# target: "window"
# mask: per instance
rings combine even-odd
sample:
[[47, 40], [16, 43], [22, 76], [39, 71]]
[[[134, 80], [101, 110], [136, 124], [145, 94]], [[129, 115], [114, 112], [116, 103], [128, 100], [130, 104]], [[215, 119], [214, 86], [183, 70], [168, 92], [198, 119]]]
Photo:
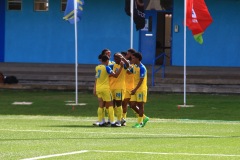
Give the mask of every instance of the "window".
[[48, 11], [49, 7], [49, 0], [34, 0], [34, 10], [37, 11]]
[[22, 8], [22, 0], [8, 0], [8, 10], [21, 10]]
[[67, 0], [61, 0], [61, 11], [65, 11], [67, 2]]

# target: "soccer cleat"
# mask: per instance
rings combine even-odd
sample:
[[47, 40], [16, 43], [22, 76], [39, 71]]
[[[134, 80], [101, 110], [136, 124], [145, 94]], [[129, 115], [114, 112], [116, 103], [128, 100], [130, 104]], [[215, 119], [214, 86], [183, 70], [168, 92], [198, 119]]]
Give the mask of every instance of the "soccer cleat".
[[99, 126], [99, 122], [97, 121], [98, 122], [94, 122], [93, 125], [95, 126]]
[[145, 117], [143, 120], [142, 128], [143, 127], [144, 127], [149, 120], [149, 117]]
[[100, 127], [106, 127], [108, 126], [104, 123], [102, 124], [97, 125]]
[[133, 128], [142, 128], [142, 124], [137, 123], [133, 126], [131, 127]]
[[111, 127], [121, 127], [121, 124], [120, 124], [116, 122], [116, 123], [111, 124]]
[[126, 126], [126, 121], [127, 120], [123, 119], [121, 121], [121, 126]]

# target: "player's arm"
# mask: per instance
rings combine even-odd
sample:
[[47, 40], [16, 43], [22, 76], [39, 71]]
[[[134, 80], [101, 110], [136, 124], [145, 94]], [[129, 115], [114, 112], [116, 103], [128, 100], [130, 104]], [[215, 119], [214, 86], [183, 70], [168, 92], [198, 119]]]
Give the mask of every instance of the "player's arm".
[[135, 94], [138, 89], [142, 84], [145, 77], [146, 75], [147, 77], [146, 73], [146, 69], [141, 67], [140, 70], [140, 76], [139, 74], [140, 78], [140, 79], [137, 85], [131, 92], [132, 95]]
[[96, 97], [96, 83], [97, 79], [95, 79], [94, 87], [93, 92], [93, 93]]
[[140, 86], [141, 86], [144, 79], [145, 78], [140, 78], [140, 79], [137, 85], [131, 92], [132, 95], [134, 95]]
[[133, 74], [133, 67], [134, 66], [130, 65], [127, 70], [127, 74]]
[[123, 67], [123, 62], [120, 63], [121, 66], [117, 72], [116, 73], [108, 66], [106, 66], [107, 71], [110, 77], [111, 76], [112, 76], [116, 78], [118, 77]]

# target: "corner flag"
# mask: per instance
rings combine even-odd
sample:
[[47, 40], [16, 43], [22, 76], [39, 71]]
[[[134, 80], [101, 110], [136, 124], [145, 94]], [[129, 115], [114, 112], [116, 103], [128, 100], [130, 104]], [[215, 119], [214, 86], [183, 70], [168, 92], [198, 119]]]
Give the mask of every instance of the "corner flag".
[[202, 45], [203, 41], [202, 35], [206, 29], [212, 22], [213, 21], [211, 16], [205, 3], [204, 0], [187, 0], [187, 4], [186, 19], [186, 24], [190, 30], [191, 30], [195, 40]]
[[[65, 10], [63, 19], [66, 20], [67, 20], [72, 24], [74, 24], [74, 2], [75, 0], [70, 0], [68, 0], [67, 3], [66, 9]], [[84, 0], [77, 0], [75, 1], [77, 1], [77, 23], [81, 18], [81, 17], [83, 10]]]

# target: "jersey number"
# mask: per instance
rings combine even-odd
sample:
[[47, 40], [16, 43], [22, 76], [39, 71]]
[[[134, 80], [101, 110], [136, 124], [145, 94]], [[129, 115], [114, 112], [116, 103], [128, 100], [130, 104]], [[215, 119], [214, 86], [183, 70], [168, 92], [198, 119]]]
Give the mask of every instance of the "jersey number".
[[101, 74], [101, 70], [98, 70], [96, 77], [97, 78], [99, 78]]

